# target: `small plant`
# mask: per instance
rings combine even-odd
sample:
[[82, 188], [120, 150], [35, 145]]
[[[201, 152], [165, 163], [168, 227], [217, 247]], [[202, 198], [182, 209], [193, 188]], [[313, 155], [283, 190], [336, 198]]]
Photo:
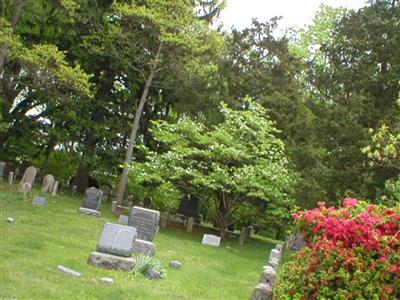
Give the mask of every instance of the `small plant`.
[[167, 275], [166, 270], [161, 261], [149, 255], [144, 253], [141, 253], [135, 256], [134, 255], [135, 261], [135, 266], [132, 271], [133, 272], [135, 276], [144, 275], [147, 270], [149, 269], [153, 269], [159, 272], [161, 278], [166, 278]]

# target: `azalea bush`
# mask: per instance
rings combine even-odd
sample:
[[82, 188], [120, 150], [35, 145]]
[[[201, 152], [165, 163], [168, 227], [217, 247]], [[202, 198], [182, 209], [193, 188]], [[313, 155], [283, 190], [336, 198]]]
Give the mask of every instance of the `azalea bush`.
[[307, 244], [296, 256], [294, 260], [286, 264], [281, 271], [278, 283], [275, 290], [276, 299], [400, 299], [400, 209], [370, 204], [351, 198], [345, 198], [340, 208], [326, 207], [324, 202], [319, 202], [319, 207], [312, 210], [299, 212], [294, 215], [296, 225], [301, 232]]

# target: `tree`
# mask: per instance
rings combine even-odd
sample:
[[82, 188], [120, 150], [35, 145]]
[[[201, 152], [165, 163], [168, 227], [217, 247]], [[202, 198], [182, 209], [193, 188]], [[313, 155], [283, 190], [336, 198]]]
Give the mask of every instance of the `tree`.
[[146, 160], [142, 162], [136, 161], [131, 164], [131, 178], [133, 183], [154, 188], [166, 183], [172, 184], [184, 194], [192, 194], [198, 197], [220, 229], [220, 236], [224, 239], [227, 226], [235, 222], [233, 215], [237, 210], [245, 205], [257, 205], [265, 211], [274, 206], [289, 210], [292, 204], [289, 194], [294, 180], [294, 173], [290, 170], [284, 152], [284, 143], [276, 137], [277, 131], [271, 121], [266, 118], [266, 111], [259, 105], [248, 101], [244, 101], [240, 110], [229, 109], [226, 104], [221, 103], [220, 110], [224, 118], [223, 122], [210, 128], [184, 117], [177, 124], [170, 124], [164, 121], [153, 122], [152, 133], [159, 146], [159, 153], [142, 148], [145, 153]]

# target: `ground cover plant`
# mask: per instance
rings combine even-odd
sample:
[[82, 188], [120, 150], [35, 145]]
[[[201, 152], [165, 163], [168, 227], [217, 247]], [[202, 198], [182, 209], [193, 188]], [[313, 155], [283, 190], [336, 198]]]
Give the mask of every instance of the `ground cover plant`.
[[370, 204], [351, 198], [346, 198], [340, 208], [328, 207], [322, 201], [316, 209], [298, 213], [294, 216], [307, 244], [297, 255], [294, 260], [285, 265], [280, 277], [277, 292], [277, 299], [400, 299], [400, 293], [400, 207], [388, 208], [381, 205]]
[[[94, 251], [105, 221], [116, 222], [116, 218], [111, 215], [109, 205], [103, 204], [101, 217], [97, 218], [78, 214], [77, 209], [82, 203], [82, 196], [73, 197], [64, 195], [53, 197], [48, 196], [48, 205], [44, 207], [32, 206], [32, 195], [26, 198], [16, 192], [16, 187], [10, 187], [0, 183], [0, 210], [1, 214], [0, 231], [0, 299], [247, 299], [258, 280], [261, 268], [266, 262], [269, 251], [275, 245], [276, 241], [260, 238], [252, 239], [242, 247], [234, 240], [227, 240], [218, 248], [201, 245], [201, 235], [193, 235], [170, 229], [161, 229], [154, 240], [157, 246], [156, 256], [166, 267], [171, 260], [177, 259], [182, 262], [182, 269], [178, 270], [167, 268], [168, 276], [158, 281], [151, 281], [141, 276], [134, 276], [129, 273], [92, 267], [86, 263], [90, 252]], [[82, 278], [72, 278], [55, 271], [59, 264], [83, 273]], [[115, 279], [114, 286], [104, 286], [99, 283], [100, 277], [111, 277]], [[9, 217], [15, 217], [15, 222], [10, 224], [4, 221]], [[39, 192], [35, 190], [32, 194]]]

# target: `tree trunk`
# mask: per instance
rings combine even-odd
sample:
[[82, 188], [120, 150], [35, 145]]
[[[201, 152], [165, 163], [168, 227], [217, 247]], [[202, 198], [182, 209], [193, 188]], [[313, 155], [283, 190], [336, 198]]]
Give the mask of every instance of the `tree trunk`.
[[77, 171], [74, 179], [73, 184], [77, 186], [77, 190], [82, 193], [85, 192], [86, 188], [88, 187], [89, 179], [89, 169], [87, 165], [81, 164], [83, 165], [80, 165]]
[[124, 162], [124, 165], [121, 177], [116, 196], [117, 203], [122, 203], [125, 192], [126, 187], [128, 180], [128, 172], [129, 174], [128, 166], [130, 162], [133, 155], [133, 151], [136, 143], [136, 138], [139, 127], [141, 117], [145, 103], [146, 103], [149, 90], [153, 82], [157, 65], [157, 61], [160, 55], [162, 47], [162, 43], [160, 42], [157, 52], [155, 56], [155, 62], [151, 69], [146, 81], [145, 86], [140, 99], [139, 104], [135, 113], [134, 119], [134, 123], [131, 131], [128, 148]]

